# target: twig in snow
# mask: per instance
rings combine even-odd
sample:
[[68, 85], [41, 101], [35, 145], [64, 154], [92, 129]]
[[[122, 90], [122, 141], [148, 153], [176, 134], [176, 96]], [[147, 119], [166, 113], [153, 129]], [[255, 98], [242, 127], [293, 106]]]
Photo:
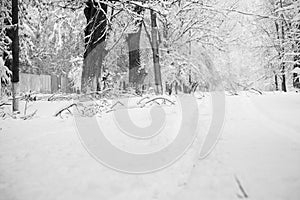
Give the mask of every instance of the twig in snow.
[[35, 110], [32, 114], [26, 115], [21, 117], [21, 119], [25, 120], [32, 119], [37, 112], [37, 110]]
[[66, 111], [66, 110], [71, 114], [73, 113], [68, 109], [74, 106], [77, 107], [77, 104], [75, 103], [72, 104], [67, 106], [60, 110], [56, 113], [55, 114], [54, 116], [56, 117], [59, 116], [62, 118], [61, 116], [62, 112]]
[[241, 183], [241, 182], [237, 176], [234, 176], [235, 180], [238, 185], [239, 188], [243, 195], [242, 198], [248, 198], [249, 197]]
[[0, 103], [0, 107], [5, 106], [10, 106], [12, 104], [6, 103]]
[[155, 98], [154, 98], [146, 102], [142, 107], [143, 107], [147, 104], [153, 102], [158, 103], [156, 104], [161, 105], [156, 101], [159, 100], [163, 100], [163, 103], [167, 102], [166, 101], [172, 104], [172, 105], [176, 105], [174, 104], [176, 103], [166, 98], [162, 97], [157, 97]]
[[115, 109], [110, 109], [105, 112], [108, 113], [116, 111]]
[[109, 108], [111, 109], [111, 110], [119, 104], [125, 107], [126, 107], [122, 102], [118, 101], [117, 102]]
[[10, 116], [12, 119], [17, 119], [16, 115], [12, 114], [11, 114], [7, 112], [6, 115]]
[[147, 96], [143, 98], [137, 102], [137, 105], [140, 105], [142, 102], [143, 101], [146, 99], [151, 99], [149, 98], [151, 97]]
[[55, 93], [51, 95], [47, 100], [49, 101], [53, 101], [54, 100], [54, 96], [57, 95]]
[[261, 95], [262, 95], [264, 94], [260, 91], [254, 88], [249, 89], [257, 92]]

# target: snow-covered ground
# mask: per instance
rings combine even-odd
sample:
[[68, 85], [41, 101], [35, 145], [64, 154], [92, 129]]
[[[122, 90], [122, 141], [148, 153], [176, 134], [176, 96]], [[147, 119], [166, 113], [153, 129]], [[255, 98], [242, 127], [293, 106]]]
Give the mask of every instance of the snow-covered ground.
[[[71, 102], [35, 102], [28, 112], [38, 109], [37, 115], [34, 119], [25, 121], [8, 119], [0, 121], [0, 199], [6, 200], [13, 199], [28, 200], [53, 199], [121, 199], [142, 200], [155, 199], [167, 200], [182, 199], [238, 199], [242, 198], [257, 199], [300, 199], [300, 124], [298, 119], [300, 112], [300, 95], [295, 93], [284, 94], [280, 93], [271, 93], [259, 96], [245, 93], [238, 96], [226, 96], [226, 116], [221, 137], [213, 152], [204, 159], [199, 159], [200, 139], [196, 141], [183, 157], [171, 166], [158, 172], [141, 175], [133, 175], [117, 172], [104, 166], [91, 157], [82, 145], [77, 133], [73, 117], [69, 116], [63, 119], [52, 116], [58, 109]], [[200, 111], [201, 132], [207, 132], [211, 119], [210, 98], [198, 99]], [[123, 148], [131, 148], [130, 142], [115, 134], [109, 119], [109, 114], [97, 120], [111, 129], [105, 132], [111, 132], [110, 138], [117, 144], [124, 142]], [[168, 139], [174, 137], [165, 133], [165, 136], [144, 145], [150, 148], [157, 148], [169, 142]], [[131, 110], [131, 117], [136, 120], [145, 119], [143, 126], [147, 124], [147, 119], [142, 117], [140, 108]], [[166, 112], [171, 118], [177, 112], [171, 109]], [[167, 123], [165, 128], [170, 130], [177, 127]]]

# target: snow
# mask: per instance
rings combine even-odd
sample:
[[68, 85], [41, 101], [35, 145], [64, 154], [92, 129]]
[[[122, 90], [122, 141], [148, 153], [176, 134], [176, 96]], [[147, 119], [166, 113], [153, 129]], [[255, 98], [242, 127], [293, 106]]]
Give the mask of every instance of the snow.
[[[256, 95], [249, 93], [243, 93], [238, 96], [226, 96], [226, 117], [221, 137], [213, 152], [204, 159], [199, 159], [200, 146], [203, 135], [197, 140], [181, 159], [169, 167], [157, 172], [141, 175], [133, 175], [117, 172], [104, 166], [91, 157], [82, 145], [77, 133], [74, 121], [72, 116], [65, 114], [63, 119], [52, 117], [59, 108], [71, 103], [66, 101], [56, 102], [39, 101], [31, 104], [28, 113], [38, 108], [37, 116], [29, 121], [8, 119], [0, 121], [0, 199], [6, 200], [13, 199], [31, 200], [38, 199], [109, 199], [117, 200], [122, 199], [161, 199], [165, 200], [170, 199], [234, 199], [245, 198], [238, 184], [237, 178], [250, 199], [300, 199], [300, 124], [297, 119], [300, 112], [300, 96], [296, 93], [270, 93], [262, 95]], [[167, 144], [174, 135], [170, 134], [177, 127], [169, 124], [175, 120], [177, 111], [170, 106], [163, 106], [169, 118], [166, 125], [167, 134], [158, 137], [151, 142], [140, 144], [148, 147], [143, 151], [149, 151]], [[116, 134], [116, 127], [112, 125], [112, 112], [97, 119], [107, 129], [107, 137], [117, 145], [123, 145], [122, 148], [132, 148], [132, 140], [128, 140], [123, 136]], [[206, 97], [198, 100], [200, 110], [201, 132], [207, 132], [210, 124], [211, 116], [210, 98], [207, 94]], [[135, 108], [130, 110], [130, 115], [135, 122], [141, 126], [146, 126], [150, 122], [147, 108]]]
[[295, 73], [300, 74], [300, 68], [298, 67], [296, 68], [294, 68], [291, 72], [291, 73]]

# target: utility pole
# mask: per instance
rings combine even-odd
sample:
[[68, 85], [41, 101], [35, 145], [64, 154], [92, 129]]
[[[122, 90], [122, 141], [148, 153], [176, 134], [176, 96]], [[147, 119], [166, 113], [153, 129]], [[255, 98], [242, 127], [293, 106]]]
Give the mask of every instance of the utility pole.
[[12, 95], [13, 99], [12, 106], [13, 112], [18, 112], [19, 110], [19, 84], [19, 36], [18, 32], [19, 28], [18, 21], [18, 10], [19, 12], [18, 4], [18, 0], [12, 0], [12, 23], [14, 27], [13, 33], [12, 48], [12, 55], [13, 59], [12, 66]]

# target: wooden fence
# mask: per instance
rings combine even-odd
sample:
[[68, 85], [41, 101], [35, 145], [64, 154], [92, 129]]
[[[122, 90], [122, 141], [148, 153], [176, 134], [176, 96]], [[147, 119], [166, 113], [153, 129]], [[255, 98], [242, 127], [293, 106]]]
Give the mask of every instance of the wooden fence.
[[70, 81], [64, 76], [60, 76], [40, 75], [32, 74], [20, 73], [20, 92], [24, 92], [33, 91], [41, 93], [54, 93], [59, 92], [68, 93], [72, 92]]

